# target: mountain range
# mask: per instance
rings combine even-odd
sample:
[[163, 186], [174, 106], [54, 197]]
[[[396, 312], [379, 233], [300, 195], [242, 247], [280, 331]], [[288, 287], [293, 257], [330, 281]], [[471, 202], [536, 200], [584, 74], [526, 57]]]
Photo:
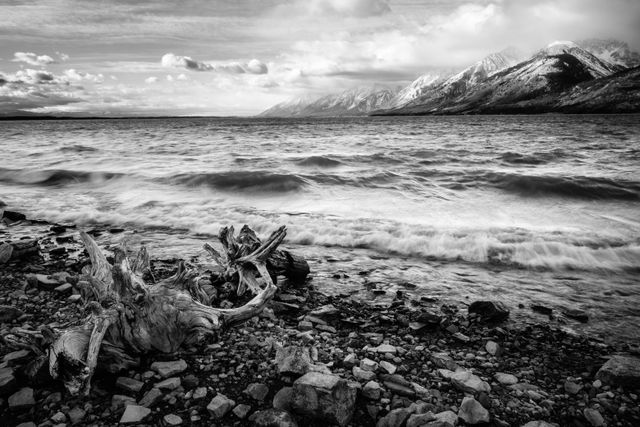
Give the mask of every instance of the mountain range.
[[419, 77], [405, 88], [371, 87], [354, 89], [317, 98], [298, 99], [276, 105], [260, 115], [267, 117], [316, 117], [373, 115], [471, 114], [528, 113], [562, 112], [581, 113], [597, 112], [608, 113], [640, 112], [640, 55], [630, 50], [627, 44], [619, 41], [591, 39], [577, 42], [563, 41], [553, 42], [529, 57], [513, 47], [490, 55], [462, 70], [452, 73], [429, 73]]

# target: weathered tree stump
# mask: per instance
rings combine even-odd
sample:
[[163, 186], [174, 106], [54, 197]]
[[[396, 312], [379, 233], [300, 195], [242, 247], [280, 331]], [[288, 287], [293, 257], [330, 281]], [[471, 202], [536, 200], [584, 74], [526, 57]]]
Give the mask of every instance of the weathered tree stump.
[[85, 232], [79, 232], [91, 260], [91, 268], [85, 267], [83, 280], [79, 283], [90, 313], [83, 325], [71, 328], [51, 338], [52, 344], [49, 350], [49, 369], [52, 376], [62, 380], [69, 392], [89, 394], [90, 380], [97, 366], [110, 372], [115, 372], [135, 366], [140, 355], [156, 353], [173, 353], [181, 347], [202, 342], [218, 331], [241, 323], [259, 314], [278, 290], [271, 276], [278, 274], [301, 275], [307, 263], [291, 256], [288, 266], [277, 261], [272, 262], [272, 271], [267, 267], [268, 261], [286, 235], [285, 227], [280, 227], [262, 243], [250, 228], [245, 225], [236, 238], [233, 227], [222, 229], [219, 236], [227, 256], [222, 255], [206, 243], [205, 248], [225, 270], [225, 277], [236, 279], [238, 294], [249, 288], [256, 296], [241, 307], [227, 309], [211, 308], [206, 294], [198, 284], [196, 271], [181, 262], [175, 275], [154, 284], [145, 282], [142, 278], [150, 276], [149, 255], [143, 246], [134, 258], [127, 258], [125, 246], [116, 248], [114, 266], [110, 264], [93, 239]]

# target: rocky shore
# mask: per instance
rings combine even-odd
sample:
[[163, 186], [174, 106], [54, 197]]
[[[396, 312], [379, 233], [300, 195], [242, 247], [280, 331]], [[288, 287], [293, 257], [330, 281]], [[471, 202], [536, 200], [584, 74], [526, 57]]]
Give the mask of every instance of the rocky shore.
[[[217, 340], [173, 354], [158, 354], [142, 361], [141, 367], [115, 375], [96, 374], [89, 397], [69, 397], [60, 383], [50, 378], [40, 344], [49, 328], [64, 328], [82, 321], [85, 314], [77, 285], [83, 268], [89, 262], [73, 226], [30, 221], [18, 213], [4, 211], [0, 229], [0, 424], [9, 426], [116, 425], [198, 425], [317, 426], [334, 425], [406, 427], [472, 425], [517, 426], [640, 426], [640, 360], [637, 346], [627, 345], [612, 347], [590, 337], [573, 334], [547, 324], [514, 325], [509, 320], [509, 309], [495, 299], [467, 304], [447, 304], [431, 299], [416, 300], [399, 293], [386, 308], [322, 294], [322, 285], [312, 279], [296, 287], [279, 279], [280, 291], [261, 316], [219, 335]], [[152, 260], [154, 277], [168, 277], [176, 269], [177, 260]], [[221, 306], [237, 303], [212, 281], [205, 286], [218, 295]], [[94, 235], [122, 232], [104, 227], [88, 231]]]

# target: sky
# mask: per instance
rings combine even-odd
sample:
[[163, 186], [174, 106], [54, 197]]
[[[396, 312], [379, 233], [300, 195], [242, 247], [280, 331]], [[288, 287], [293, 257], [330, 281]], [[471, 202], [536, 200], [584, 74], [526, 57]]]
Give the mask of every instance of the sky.
[[510, 45], [532, 53], [555, 40], [578, 40], [588, 38], [614, 38], [628, 43], [635, 50], [640, 50], [640, 0], [188, 0], [0, 0], [0, 115], [37, 114], [99, 116], [202, 115], [253, 115], [281, 101], [304, 95], [326, 94], [350, 88], [374, 85], [404, 86], [424, 73], [462, 68]]

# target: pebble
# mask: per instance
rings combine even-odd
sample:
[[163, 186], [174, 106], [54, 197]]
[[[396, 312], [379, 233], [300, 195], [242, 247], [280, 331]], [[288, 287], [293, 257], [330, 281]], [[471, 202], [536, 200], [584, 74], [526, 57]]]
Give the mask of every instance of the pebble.
[[170, 426], [178, 426], [182, 424], [183, 422], [182, 418], [177, 415], [173, 414], [168, 414], [163, 417], [164, 424]]
[[497, 372], [494, 376], [495, 379], [501, 384], [505, 385], [509, 385], [516, 384], [518, 381], [517, 377], [511, 374]]

